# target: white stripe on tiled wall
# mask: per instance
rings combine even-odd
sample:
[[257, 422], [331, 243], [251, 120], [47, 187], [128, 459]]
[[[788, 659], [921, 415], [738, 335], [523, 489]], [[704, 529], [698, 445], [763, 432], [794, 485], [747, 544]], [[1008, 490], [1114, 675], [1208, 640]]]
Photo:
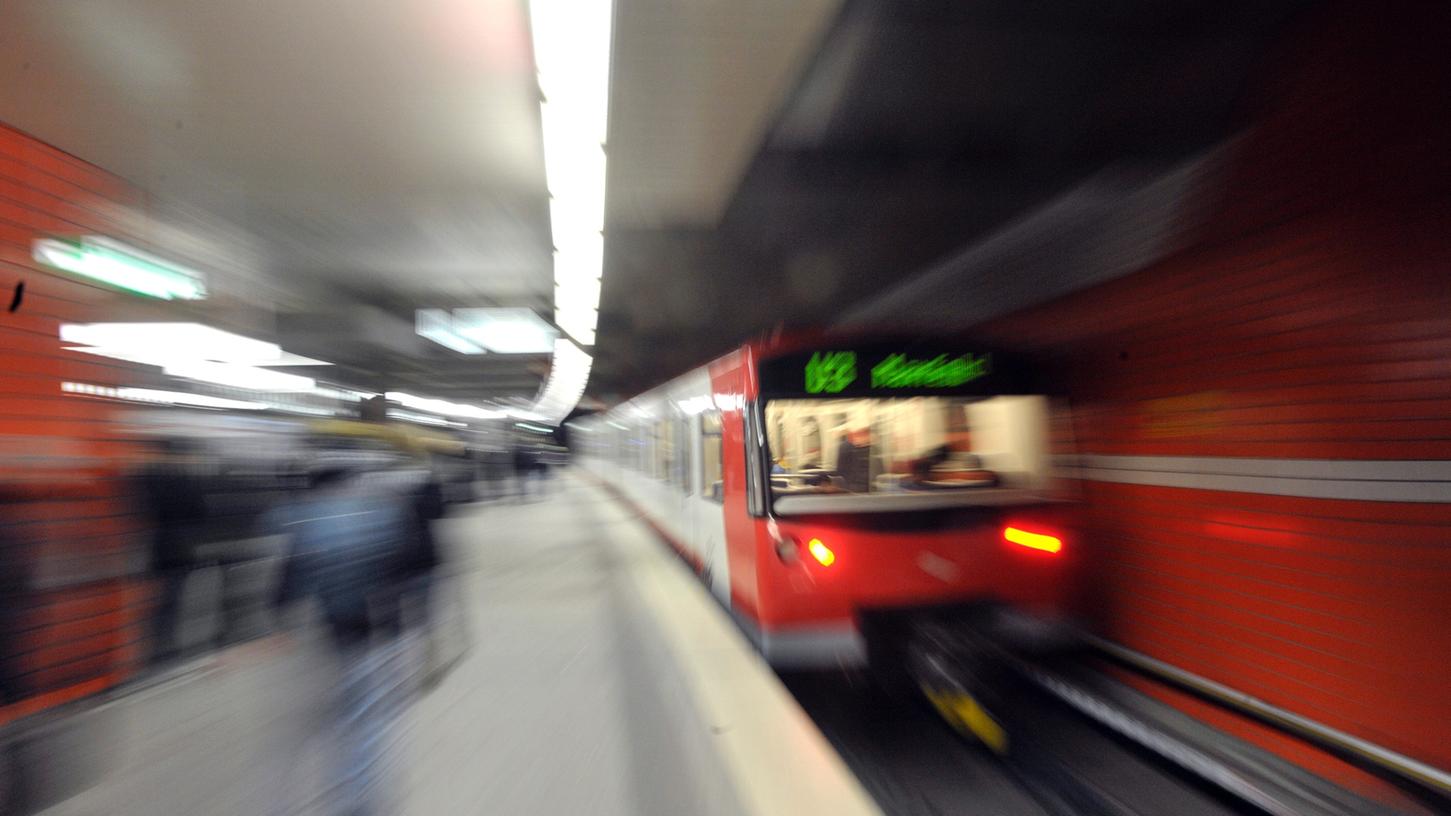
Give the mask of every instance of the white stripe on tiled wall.
[[1057, 463], [1063, 476], [1096, 481], [1330, 499], [1433, 503], [1451, 503], [1451, 460], [1336, 460], [1150, 456], [1082, 455], [1057, 458]]

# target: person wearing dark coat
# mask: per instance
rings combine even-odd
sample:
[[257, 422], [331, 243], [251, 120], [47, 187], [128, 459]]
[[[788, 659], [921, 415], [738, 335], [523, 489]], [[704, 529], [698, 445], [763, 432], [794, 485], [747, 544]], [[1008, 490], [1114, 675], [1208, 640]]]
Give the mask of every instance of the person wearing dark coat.
[[282, 622], [292, 617], [288, 611], [308, 599], [315, 601], [332, 642], [338, 674], [331, 690], [332, 699], [323, 703], [319, 733], [327, 736], [330, 781], [325, 785], [326, 813], [386, 813], [395, 783], [391, 773], [394, 733], [402, 710], [411, 698], [411, 677], [416, 671], [402, 614], [411, 579], [432, 550], [418, 538], [419, 498], [399, 493], [394, 485], [368, 484], [347, 466], [328, 465], [315, 470], [311, 489], [293, 502], [274, 511], [267, 521], [287, 542], [281, 577], [273, 601]]
[[530, 492], [529, 485], [536, 472], [536, 454], [522, 444], [513, 448], [512, 457], [518, 494], [523, 497]]
[[857, 427], [850, 430], [839, 445], [835, 470], [843, 479], [845, 489], [851, 492], [866, 493], [870, 488], [870, 472], [871, 438], [870, 430], [865, 427]]
[[141, 497], [151, 525], [150, 568], [159, 581], [158, 594], [152, 618], [152, 664], [164, 662], [177, 654], [176, 632], [181, 600], [188, 579], [198, 566], [197, 549], [207, 509], [203, 479], [191, 465], [193, 448], [188, 441], [177, 439], [162, 443], [160, 457], [145, 468], [140, 477]]

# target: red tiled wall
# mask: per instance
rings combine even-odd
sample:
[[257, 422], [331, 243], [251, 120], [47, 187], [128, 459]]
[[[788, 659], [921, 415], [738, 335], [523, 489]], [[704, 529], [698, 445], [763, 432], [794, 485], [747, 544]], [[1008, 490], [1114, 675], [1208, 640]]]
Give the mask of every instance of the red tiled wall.
[[[1077, 447], [1090, 454], [1340, 459], [1451, 459], [1451, 48], [1451, 18], [1444, 5], [1344, 4], [1318, 13], [1287, 39], [1246, 103], [1249, 125], [1211, 219], [1185, 250], [1142, 272], [989, 323], [987, 336], [1051, 353], [1071, 363]], [[1444, 740], [1451, 707], [1451, 505], [1329, 500], [1086, 481], [1089, 547], [1097, 623], [1113, 640], [1443, 768], [1451, 768], [1451, 746]]]
[[[118, 179], [19, 132], [0, 126], [0, 500], [0, 520], [9, 550], [4, 561], [26, 586], [7, 600], [7, 661], [19, 661], [25, 699], [0, 708], [0, 722], [104, 688], [124, 677], [134, 663], [145, 586], [132, 575], [140, 533], [122, 474], [131, 451], [105, 402], [62, 392], [62, 382], [124, 385], [124, 367], [63, 350], [57, 333], [60, 323], [104, 319], [109, 305], [126, 296], [42, 270], [31, 258], [33, 240], [44, 235], [103, 234], [127, 239], [126, 211], [134, 212], [139, 197]], [[24, 281], [26, 293], [18, 309], [8, 313], [16, 284]]]

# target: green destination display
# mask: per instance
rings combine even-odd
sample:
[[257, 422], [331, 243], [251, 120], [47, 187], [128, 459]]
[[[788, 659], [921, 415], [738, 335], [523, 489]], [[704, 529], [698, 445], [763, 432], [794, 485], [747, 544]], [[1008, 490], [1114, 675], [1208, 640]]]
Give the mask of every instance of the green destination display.
[[986, 354], [976, 358], [969, 354], [953, 358], [943, 353], [927, 360], [912, 360], [906, 354], [899, 353], [890, 355], [871, 369], [871, 384], [873, 388], [951, 388], [960, 386], [987, 374], [989, 358]]
[[934, 390], [958, 388], [990, 373], [991, 355], [941, 353], [916, 357], [907, 352], [891, 351], [862, 355], [855, 351], [834, 350], [812, 352], [801, 370], [805, 393], [810, 394], [840, 394], [848, 390], [852, 392], [891, 390]]
[[808, 393], [839, 393], [856, 380], [856, 353], [849, 351], [814, 352], [805, 367], [805, 388]]

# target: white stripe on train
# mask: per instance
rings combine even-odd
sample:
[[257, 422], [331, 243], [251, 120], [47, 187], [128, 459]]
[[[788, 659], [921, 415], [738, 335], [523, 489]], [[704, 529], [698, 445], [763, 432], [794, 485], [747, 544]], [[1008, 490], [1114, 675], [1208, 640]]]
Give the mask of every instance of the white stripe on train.
[[1061, 476], [1094, 481], [1326, 499], [1390, 502], [1451, 503], [1451, 460], [1335, 460], [1211, 457], [1088, 455], [1056, 457], [1055, 462]]

